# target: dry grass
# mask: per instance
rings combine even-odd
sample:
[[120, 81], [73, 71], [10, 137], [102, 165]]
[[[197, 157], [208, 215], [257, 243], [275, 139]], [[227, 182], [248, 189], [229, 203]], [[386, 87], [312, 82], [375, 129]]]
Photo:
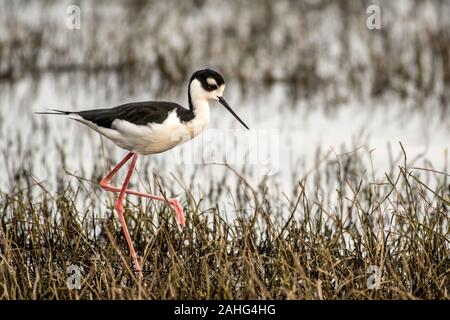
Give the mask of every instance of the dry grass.
[[[61, 145], [60, 160], [53, 159], [56, 139], [49, 135], [49, 123], [24, 120], [33, 108], [47, 108], [33, 104], [44, 75], [84, 75], [83, 81], [55, 78], [56, 92], [67, 92], [63, 99], [51, 102], [82, 107], [88, 102], [76, 87], [78, 82], [92, 88], [92, 93], [104, 90], [104, 97], [97, 97], [104, 105], [113, 92], [121, 90], [121, 100], [133, 95], [169, 98], [180, 87], [185, 95], [185, 79], [193, 70], [207, 66], [220, 69], [245, 97], [260, 97], [270, 85], [280, 84], [289, 89], [277, 105], [298, 107], [299, 102], [311, 98], [310, 109], [317, 108], [316, 98], [324, 99], [325, 113], [337, 109], [354, 96], [366, 110], [373, 99], [405, 99], [415, 106], [409, 112], [433, 110], [448, 124], [450, 76], [449, 5], [445, 2], [416, 1], [402, 17], [394, 1], [382, 1], [383, 30], [371, 32], [364, 27], [368, 2], [318, 0], [314, 1], [193, 1], [157, 1], [97, 2], [95, 7], [82, 2], [83, 25], [80, 31], [69, 30], [49, 13], [57, 2], [43, 1], [37, 9], [26, 2], [0, 1], [0, 11], [8, 13], [0, 22], [3, 32], [0, 36], [0, 86], [7, 94], [0, 117], [2, 166], [0, 188], [0, 299], [327, 299], [448, 299], [450, 290], [449, 225], [450, 190], [448, 168], [435, 169], [430, 163], [407, 162], [406, 152], [390, 165], [392, 169], [379, 179], [356, 152], [337, 157], [317, 152], [317, 165], [311, 172], [296, 168], [292, 173], [293, 194], [284, 194], [266, 179], [255, 186], [246, 181], [247, 171], [230, 167], [222, 179], [205, 181], [193, 176], [185, 185], [209, 184], [211, 189], [198, 197], [187, 187], [183, 203], [187, 217], [187, 227], [183, 233], [176, 228], [172, 210], [167, 205], [129, 198], [126, 204], [126, 215], [131, 234], [146, 271], [142, 280], [138, 279], [131, 268], [127, 245], [113, 211], [114, 195], [105, 196], [97, 183], [104, 170], [96, 167], [90, 177], [78, 166], [86, 180], [64, 173], [67, 147]], [[156, 185], [139, 184], [139, 188], [173, 195], [161, 176], [143, 174], [141, 179]], [[81, 289], [68, 290], [66, 268], [73, 264], [82, 267]], [[367, 288], [369, 266], [378, 266], [381, 271], [381, 282], [378, 290]], [[43, 182], [36, 179], [40, 157], [51, 182]], [[234, 201], [231, 209], [225, 209], [220, 197], [225, 194]], [[71, 136], [70, 145], [80, 150], [85, 141]], [[423, 12], [436, 12], [435, 24], [424, 18]], [[31, 83], [30, 88], [14, 89], [24, 78]], [[3, 125], [11, 121], [24, 121], [13, 129]], [[117, 74], [117, 81], [108, 81], [104, 74]], [[7, 119], [9, 111], [16, 112], [21, 118]], [[40, 144], [44, 144], [49, 155], [38, 153]], [[100, 158], [100, 149], [93, 146], [93, 158]], [[185, 24], [186, 18], [190, 18], [194, 26]], [[25, 93], [18, 99], [15, 91]], [[174, 42], [171, 35], [181, 35]], [[119, 18], [113, 15], [118, 6]]]
[[[126, 214], [131, 233], [146, 270], [143, 279], [138, 279], [131, 269], [127, 246], [118, 223], [112, 212], [113, 196], [109, 197], [108, 207], [97, 206], [96, 199], [100, 187], [80, 180], [77, 187], [71, 187], [67, 181], [75, 178], [63, 174], [59, 179], [58, 192], [52, 194], [44, 190], [45, 186], [30, 182], [28, 188], [14, 188], [0, 194], [0, 298], [5, 299], [296, 299], [449, 299], [449, 190], [447, 173], [409, 167], [406, 162], [385, 176], [385, 180], [374, 183], [365, 172], [358, 174], [360, 163], [357, 155], [351, 154], [340, 160], [328, 158], [312, 173], [297, 181], [297, 189], [291, 197], [273, 199], [264, 181], [254, 189], [241, 177], [233, 192], [235, 203], [235, 219], [227, 223], [218, 203], [216, 208], [204, 208], [200, 199], [195, 199], [188, 194], [184, 207], [187, 214], [187, 227], [184, 232], [178, 232], [170, 207], [131, 200], [126, 204]], [[83, 267], [81, 289], [69, 290], [66, 284], [68, 275], [65, 270], [71, 263]], [[380, 266], [382, 273], [380, 288], [376, 290], [367, 288], [367, 271], [370, 265]], [[16, 187], [33, 177], [23, 171], [15, 173]], [[322, 183], [334, 178], [338, 183], [337, 191], [324, 189]], [[327, 193], [338, 195], [334, 201], [326, 198]], [[99, 219], [101, 210], [107, 212], [107, 219]], [[214, 188], [222, 189], [218, 181]], [[154, 214], [160, 218], [155, 223]]]

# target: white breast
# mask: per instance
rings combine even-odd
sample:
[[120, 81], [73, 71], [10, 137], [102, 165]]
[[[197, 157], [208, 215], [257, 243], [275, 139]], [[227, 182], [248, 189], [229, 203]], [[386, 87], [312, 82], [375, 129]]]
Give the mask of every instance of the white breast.
[[169, 113], [164, 122], [145, 125], [136, 125], [125, 120], [118, 119], [113, 121], [111, 129], [98, 126], [91, 122], [83, 119], [76, 115], [70, 117], [84, 123], [111, 140], [120, 147], [143, 155], [159, 153], [166, 151], [182, 143], [189, 141], [202, 132], [207, 127], [209, 120], [209, 106], [207, 101], [202, 101], [197, 103], [195, 116], [191, 121], [187, 122], [180, 121], [178, 117], [175, 109]]

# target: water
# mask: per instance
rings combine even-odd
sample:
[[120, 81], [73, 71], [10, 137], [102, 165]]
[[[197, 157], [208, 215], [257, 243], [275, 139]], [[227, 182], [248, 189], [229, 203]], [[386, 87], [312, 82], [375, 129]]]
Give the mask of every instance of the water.
[[[51, 3], [0, 3], [7, 16], [1, 16], [0, 40], [2, 45], [0, 71], [6, 79], [0, 83], [0, 146], [4, 159], [0, 164], [0, 188], [7, 191], [14, 187], [11, 168], [26, 164], [34, 179], [54, 192], [59, 170], [89, 178], [107, 171], [112, 164], [108, 159], [118, 162], [126, 153], [79, 123], [57, 116], [38, 116], [33, 112], [53, 108], [75, 110], [110, 107], [126, 102], [148, 100], [170, 100], [186, 106], [187, 82], [193, 70], [209, 66], [222, 71], [227, 81], [225, 98], [252, 130], [248, 132], [218, 104], [211, 105], [211, 121], [208, 131], [191, 142], [163, 154], [146, 157], [140, 161], [138, 169], [141, 177], [147, 172], [157, 172], [174, 194], [184, 195], [186, 189], [199, 198], [208, 193], [212, 184], [227, 176], [226, 186], [230, 191], [221, 201], [232, 204], [231, 192], [237, 177], [221, 164], [226, 163], [243, 175], [254, 188], [264, 179], [272, 187], [273, 195], [292, 194], [298, 180], [322, 169], [317, 160], [342, 162], [356, 154], [362, 162], [359, 174], [366, 173], [374, 183], [384, 179], [384, 174], [403, 162], [399, 141], [404, 146], [411, 166], [425, 167], [448, 172], [450, 133], [448, 85], [445, 81], [445, 52], [450, 7], [445, 3], [421, 3], [416, 6], [407, 1], [394, 4], [382, 1], [384, 30], [371, 32], [364, 27], [366, 6], [362, 3], [329, 4], [320, 9], [313, 4], [267, 1], [258, 6], [238, 1], [234, 3], [186, 1], [179, 7], [164, 3], [116, 2], [100, 3], [95, 7], [89, 2], [81, 2], [82, 22], [80, 31], [66, 29], [66, 1]], [[65, 154], [64, 169], [61, 165], [61, 154]], [[142, 188], [152, 181], [141, 182]]]
[[[200, 172], [211, 174], [204, 164], [227, 163], [238, 170], [246, 164], [253, 172], [247, 177], [255, 184], [266, 176], [282, 184], [288, 194], [293, 172], [301, 175], [313, 168], [318, 146], [325, 153], [330, 152], [336, 156], [353, 151], [359, 153], [368, 161], [370, 153], [376, 174], [381, 176], [390, 169], [392, 162], [388, 153], [390, 144], [392, 155], [396, 160], [401, 152], [399, 141], [403, 144], [410, 159], [417, 159], [417, 166], [423, 165], [425, 160], [430, 161], [437, 170], [445, 170], [449, 164], [445, 156], [448, 151], [450, 132], [449, 122], [440, 118], [437, 105], [431, 104], [418, 111], [408, 111], [408, 103], [394, 99], [376, 103], [351, 100], [330, 113], [325, 111], [325, 106], [315, 101], [300, 101], [293, 107], [285, 102], [286, 87], [280, 86], [268, 88], [263, 95], [242, 97], [234, 85], [229, 85], [225, 94], [231, 104], [252, 129], [248, 132], [218, 104], [211, 104], [211, 121], [208, 131], [194, 140], [166, 153], [148, 157], [149, 170], [158, 168], [159, 173], [176, 172], [180, 168], [188, 177], [197, 166], [204, 167]], [[82, 172], [90, 177], [93, 162], [102, 161], [93, 157], [101, 155], [100, 135], [91, 131], [81, 124], [59, 116], [44, 116], [33, 113], [48, 108], [57, 108], [73, 110], [108, 107], [131, 101], [152, 100], [156, 95], [147, 90], [123, 97], [121, 90], [114, 90], [116, 75], [104, 77], [99, 81], [113, 84], [107, 95], [98, 83], [92, 87], [84, 85], [84, 75], [59, 76], [47, 75], [38, 80], [24, 79], [2, 89], [5, 94], [0, 99], [0, 113], [2, 120], [2, 149], [15, 154], [17, 135], [22, 137], [23, 149], [32, 149], [37, 180], [46, 180], [54, 174], [53, 167], [45, 169], [43, 161], [52, 162], [58, 154], [57, 145], [61, 146], [67, 155], [67, 169], [72, 172]], [[126, 152], [118, 147], [114, 149], [108, 139], [102, 139], [117, 161]], [[169, 92], [167, 99], [186, 105], [185, 93], [173, 94]], [[65, 90], [63, 82], [77, 83]], [[216, 165], [214, 171], [219, 171], [218, 176], [222, 174]]]

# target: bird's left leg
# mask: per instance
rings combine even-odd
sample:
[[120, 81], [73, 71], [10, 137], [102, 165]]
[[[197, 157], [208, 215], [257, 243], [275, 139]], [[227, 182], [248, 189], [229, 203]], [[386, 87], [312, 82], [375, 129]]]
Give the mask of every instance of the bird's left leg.
[[[100, 182], [100, 186], [107, 191], [113, 191], [107, 189], [111, 186], [109, 186], [109, 182], [112, 178], [134, 154], [133, 152], [129, 152], [121, 161], [117, 166], [110, 171]], [[116, 192], [120, 192], [120, 190]]]
[[[185, 218], [183, 209], [178, 199], [174, 198], [167, 198], [160, 196], [144, 193], [132, 190], [127, 189], [126, 188], [125, 193], [141, 197], [145, 197], [150, 199], [162, 201], [167, 202], [172, 206], [176, 214], [176, 218], [180, 228], [184, 228], [185, 224]], [[114, 192], [121, 192], [121, 189], [109, 185], [108, 184], [107, 189], [104, 187], [106, 190]]]
[[[155, 200], [163, 201], [167, 201], [173, 208], [176, 214], [176, 218], [179, 225], [182, 229], [185, 225], [185, 218], [183, 209], [178, 199], [172, 198], [167, 198], [150, 194], [135, 191], [126, 189], [124, 193], [148, 198]], [[112, 178], [125, 163], [132, 157], [134, 153], [130, 152], [116, 167], [101, 180], [100, 185], [104, 190], [112, 192], [121, 192], [123, 189], [116, 187], [110, 185], [109, 182]]]

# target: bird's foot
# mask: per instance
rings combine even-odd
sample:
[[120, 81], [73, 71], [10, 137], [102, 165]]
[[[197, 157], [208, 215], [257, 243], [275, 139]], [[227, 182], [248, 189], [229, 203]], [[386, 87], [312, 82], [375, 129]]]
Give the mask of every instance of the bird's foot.
[[133, 259], [133, 271], [138, 277], [142, 277], [142, 270], [141, 266], [142, 258], [140, 256], [136, 256], [136, 259]]
[[181, 232], [185, 226], [185, 218], [183, 208], [178, 200], [179, 199], [171, 199], [169, 202], [175, 211], [176, 215], [176, 218]]

